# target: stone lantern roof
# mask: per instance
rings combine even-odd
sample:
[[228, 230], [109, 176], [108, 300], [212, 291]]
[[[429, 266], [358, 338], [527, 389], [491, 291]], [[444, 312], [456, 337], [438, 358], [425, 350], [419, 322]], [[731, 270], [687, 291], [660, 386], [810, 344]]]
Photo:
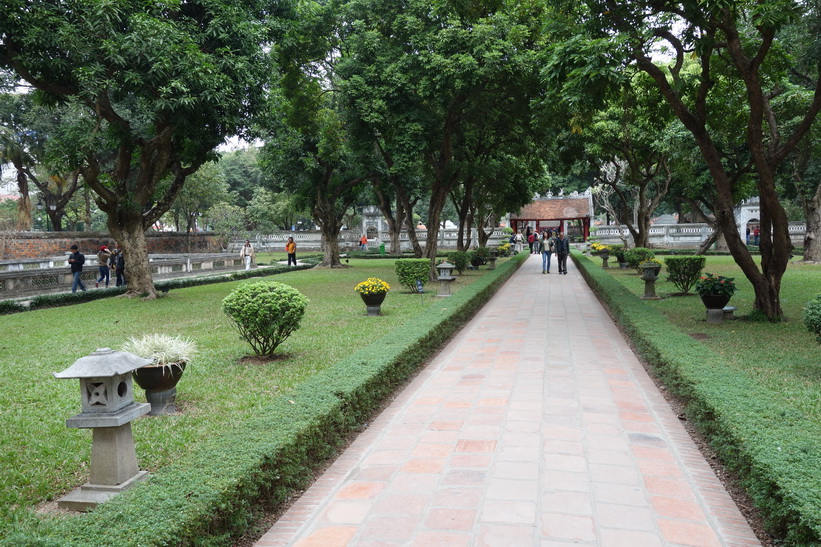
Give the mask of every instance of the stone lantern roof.
[[138, 368], [152, 364], [152, 360], [139, 357], [130, 353], [112, 350], [108, 348], [100, 348], [90, 355], [81, 358], [64, 371], [53, 373], [54, 377], [59, 379], [76, 378], [97, 378], [118, 376], [126, 374]]

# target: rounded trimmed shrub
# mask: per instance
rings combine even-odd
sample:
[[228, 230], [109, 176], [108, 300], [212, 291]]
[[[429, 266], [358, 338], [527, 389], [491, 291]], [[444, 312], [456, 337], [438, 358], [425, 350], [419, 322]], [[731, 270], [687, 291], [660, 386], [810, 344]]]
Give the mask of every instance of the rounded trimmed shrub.
[[816, 336], [816, 341], [821, 345], [821, 294], [817, 294], [815, 298], [808, 303], [804, 310], [804, 322], [808, 330]]
[[395, 262], [395, 271], [401, 284], [408, 288], [414, 293], [418, 292], [417, 281], [420, 281], [423, 287], [428, 282], [430, 275], [430, 270], [431, 262], [427, 259], [417, 259], [400, 259]]
[[653, 251], [647, 248], [639, 247], [635, 247], [624, 252], [624, 257], [629, 267], [635, 269], [639, 274], [641, 271], [640, 264], [654, 257]]
[[256, 355], [272, 355], [278, 346], [284, 342], [298, 328], [309, 300], [296, 289], [283, 283], [271, 281], [261, 281], [241, 285], [232, 291], [222, 302], [222, 309], [232, 321], [242, 337], [250, 344]]
[[700, 278], [703, 269], [706, 263], [706, 258], [702, 256], [670, 256], [665, 258], [665, 262], [668, 272], [668, 280], [672, 281], [678, 290], [684, 294], [689, 293], [690, 290]]
[[467, 252], [463, 251], [455, 251], [448, 253], [447, 258], [448, 262], [454, 265], [454, 269], [461, 275], [466, 268], [469, 262], [469, 257]]

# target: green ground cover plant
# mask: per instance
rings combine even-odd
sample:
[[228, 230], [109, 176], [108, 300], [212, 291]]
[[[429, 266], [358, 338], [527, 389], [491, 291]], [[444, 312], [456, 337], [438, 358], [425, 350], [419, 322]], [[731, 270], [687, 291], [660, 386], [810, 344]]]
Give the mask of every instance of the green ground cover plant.
[[[368, 419], [375, 408], [495, 292], [522, 261], [514, 258], [493, 271], [470, 272], [453, 282], [454, 295], [447, 299], [392, 291], [382, 306], [382, 317], [369, 317], [353, 287], [364, 277], [375, 276], [395, 285], [394, 261], [351, 261], [351, 269], [294, 271], [277, 277], [320, 305], [308, 305], [301, 328], [280, 346], [277, 360], [243, 359], [250, 351], [220, 311], [220, 302], [243, 281], [182, 288], [152, 302], [112, 299], [3, 317], [6, 335], [0, 351], [0, 535], [1, 545], [122, 545], [123, 538], [136, 545], [229, 544], [231, 535], [252, 526], [257, 510], [280, 503], [291, 489], [304, 486], [317, 462], [334, 453], [344, 438]], [[152, 478], [87, 515], [37, 515], [33, 508], [87, 481], [91, 431], [65, 428], [65, 419], [79, 412], [79, 382], [53, 379], [50, 372], [62, 370], [99, 347], [118, 348], [130, 337], [158, 331], [192, 338], [199, 347], [197, 363], [178, 385], [176, 403], [181, 412], [171, 416], [139, 419], [132, 423], [140, 467], [153, 473]]]
[[821, 266], [798, 263], [790, 264], [783, 281], [781, 294], [786, 320], [779, 323], [759, 322], [751, 312], [754, 299], [752, 288], [730, 257], [708, 256], [705, 268], [719, 276], [734, 277], [738, 288], [730, 302], [742, 318], [711, 325], [705, 322], [705, 309], [698, 296], [670, 296], [676, 289], [672, 283], [658, 282], [656, 293], [667, 298], [655, 301], [640, 300], [644, 282], [628, 271], [598, 269], [590, 259], [573, 255], [587, 279], [634, 342], [636, 347], [668, 389], [686, 401], [688, 419], [696, 424], [707, 437], [727, 467], [736, 472], [763, 515], [768, 529], [787, 546], [821, 545], [821, 371], [818, 346], [802, 322], [802, 310], [821, 284]]

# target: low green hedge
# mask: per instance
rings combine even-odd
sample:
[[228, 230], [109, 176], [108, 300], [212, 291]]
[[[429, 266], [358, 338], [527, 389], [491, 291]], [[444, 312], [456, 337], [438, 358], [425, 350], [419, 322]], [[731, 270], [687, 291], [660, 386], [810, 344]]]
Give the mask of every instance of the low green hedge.
[[809, 423], [801, 413], [785, 406], [781, 395], [726, 364], [720, 355], [711, 352], [680, 329], [670, 323], [662, 313], [638, 298], [606, 272], [584, 257], [574, 254], [573, 259], [592, 288], [633, 341], [637, 350], [669, 390], [686, 402], [686, 415], [704, 433], [727, 467], [735, 472], [761, 512], [768, 530], [786, 545], [804, 546], [821, 544], [821, 444], [818, 439], [818, 423]]
[[322, 460], [334, 455], [350, 433], [359, 429], [406, 379], [484, 304], [529, 256], [523, 253], [447, 299], [447, 307], [437, 301], [416, 319], [311, 378], [286, 395], [271, 398], [268, 405], [258, 410], [256, 419], [240, 423], [219, 438], [200, 445], [182, 461], [158, 470], [148, 481], [139, 484], [86, 515], [74, 516], [25, 517], [13, 533], [0, 541], [0, 546], [58, 546], [181, 545], [228, 545], [232, 534], [241, 533], [253, 525], [261, 508], [271, 508], [285, 501], [290, 493], [307, 485]]

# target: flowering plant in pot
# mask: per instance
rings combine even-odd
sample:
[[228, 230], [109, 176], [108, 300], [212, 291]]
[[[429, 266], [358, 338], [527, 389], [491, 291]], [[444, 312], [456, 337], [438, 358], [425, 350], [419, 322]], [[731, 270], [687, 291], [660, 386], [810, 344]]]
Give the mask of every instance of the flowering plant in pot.
[[737, 289], [733, 278], [729, 278], [707, 272], [696, 282], [695, 287], [696, 292], [701, 296], [702, 300], [709, 309], [722, 308], [725, 306]]
[[146, 334], [139, 338], [131, 338], [122, 346], [122, 350], [148, 359], [152, 359], [153, 363], [135, 370], [133, 376], [134, 381], [146, 391], [146, 398], [151, 405], [150, 415], [156, 415], [172, 413], [176, 412], [175, 402], [176, 387], [187, 365], [197, 352], [196, 344], [191, 339], [157, 333], [159, 334]]
[[380, 307], [390, 287], [386, 282], [378, 278], [373, 277], [356, 285], [355, 289], [360, 295], [363, 301], [366, 305], [368, 315], [380, 315]]
[[356, 285], [354, 289], [356, 291], [363, 295], [383, 294], [388, 292], [390, 288], [389, 284], [378, 278], [372, 277]]

